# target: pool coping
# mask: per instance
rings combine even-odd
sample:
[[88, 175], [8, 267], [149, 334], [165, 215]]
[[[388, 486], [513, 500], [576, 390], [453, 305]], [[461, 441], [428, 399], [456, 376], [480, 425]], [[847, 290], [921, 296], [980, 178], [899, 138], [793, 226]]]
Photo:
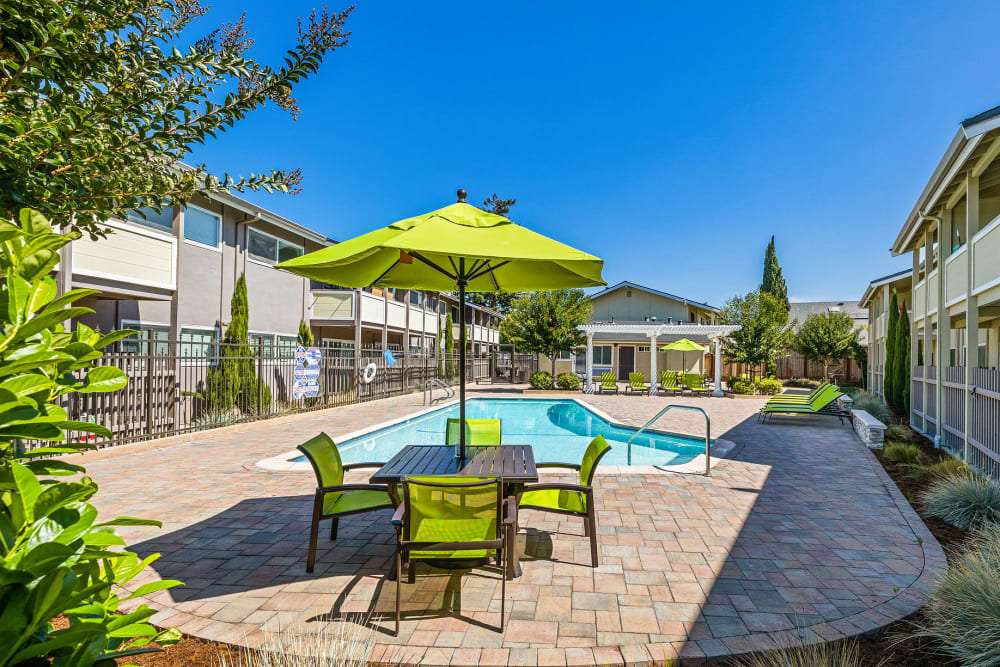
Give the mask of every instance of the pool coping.
[[[624, 466], [599, 466], [595, 473], [605, 475], [680, 473], [686, 474], [699, 473], [705, 474], [705, 454], [701, 453], [683, 464], [672, 465]], [[334, 434], [330, 437], [336, 442], [342, 442], [359, 438], [379, 430], [391, 427], [458, 404], [459, 399], [453, 399], [400, 417], [390, 419], [368, 427], [343, 434]], [[278, 455], [257, 461], [254, 466], [268, 472], [311, 472], [311, 466], [307, 461], [293, 462], [291, 458], [297, 458], [302, 455], [296, 448]], [[598, 408], [572, 395], [554, 400], [572, 401], [606, 421], [613, 427], [629, 429], [637, 429], [637, 427], [617, 420]], [[737, 451], [736, 443], [728, 439], [716, 438], [712, 441], [710, 456], [714, 459], [726, 459]], [[486, 399], [486, 397], [474, 397], [466, 400], [553, 401], [553, 397], [531, 396], [506, 396], [502, 399]], [[659, 429], [649, 428], [645, 432], [663, 435], [689, 438], [697, 436]]]

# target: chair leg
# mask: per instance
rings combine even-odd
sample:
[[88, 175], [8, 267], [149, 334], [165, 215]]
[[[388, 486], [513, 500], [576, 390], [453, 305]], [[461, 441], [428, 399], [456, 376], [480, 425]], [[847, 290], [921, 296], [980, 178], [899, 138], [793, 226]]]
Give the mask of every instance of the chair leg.
[[339, 522], [339, 518], [333, 518], [331, 521], [331, 527], [330, 540], [332, 541], [337, 539], [337, 535]]
[[408, 584], [415, 584], [415, 561], [412, 559], [407, 559]]
[[598, 548], [598, 537], [596, 527], [596, 509], [594, 505], [594, 497], [592, 492], [588, 492], [587, 497], [587, 520], [589, 532], [592, 562], [592, 567], [598, 567], [599, 563]]
[[398, 636], [400, 631], [400, 618], [401, 596], [402, 561], [402, 555], [401, 551], [397, 549], [396, 558], [396, 590], [395, 613], [395, 635]]
[[[505, 589], [505, 585], [507, 577], [507, 563], [503, 561], [501, 568], [501, 600], [500, 623], [500, 632], [504, 633], [505, 604], [506, 600]], [[503, 550], [506, 551], [506, 541], [509, 540], [509, 531], [504, 531], [508, 534], [504, 541]]]
[[583, 517], [583, 530], [585, 538], [590, 536], [589, 517]]
[[307, 573], [311, 573], [314, 569], [316, 550], [318, 538], [318, 532], [319, 524], [322, 508], [322, 495], [317, 493], [315, 497], [310, 533], [307, 561]]

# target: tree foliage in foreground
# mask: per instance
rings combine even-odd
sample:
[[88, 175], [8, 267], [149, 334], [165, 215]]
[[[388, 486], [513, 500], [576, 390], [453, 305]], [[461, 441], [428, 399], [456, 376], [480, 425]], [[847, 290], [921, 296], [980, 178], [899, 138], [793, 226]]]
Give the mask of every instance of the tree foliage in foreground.
[[585, 343], [587, 337], [579, 327], [589, 322], [592, 311], [591, 302], [582, 289], [560, 289], [560, 290], [524, 292], [514, 302], [505, 319], [500, 325], [502, 334], [520, 351], [545, 354], [550, 357], [552, 370], [551, 375], [555, 377], [555, 363], [557, 354], [562, 351], [568, 351]]
[[858, 338], [853, 319], [843, 312], [836, 311], [825, 314], [815, 314], [809, 315], [796, 333], [793, 342], [794, 348], [808, 360], [823, 364], [823, 377], [827, 380], [829, 367], [852, 355]]
[[344, 24], [351, 8], [341, 13], [315, 12], [299, 27], [297, 41], [280, 66], [272, 67], [247, 56], [253, 42], [244, 29], [243, 18], [188, 43], [181, 34], [207, 11], [197, 0], [0, 0], [0, 216], [12, 218], [22, 206], [33, 207], [61, 226], [100, 236], [103, 230], [97, 223], [147, 205], [157, 210], [202, 193], [254, 190], [296, 192], [302, 179], [299, 170], [279, 170], [237, 177], [214, 178], [203, 166], [179, 168], [193, 147], [227, 130], [253, 110], [270, 101], [297, 117], [299, 109], [291, 89], [318, 69], [325, 55], [348, 42]]
[[733, 297], [726, 303], [721, 312], [721, 323], [739, 327], [723, 340], [723, 352], [728, 361], [749, 365], [752, 379], [757, 367], [788, 355], [786, 349], [790, 342], [792, 330], [787, 326], [788, 316], [781, 301], [770, 293], [757, 290], [742, 296]]
[[[139, 648], [153, 641], [166, 645], [179, 639], [177, 631], [158, 631], [147, 622], [155, 612], [144, 605], [129, 613], [119, 613], [121, 602], [171, 587], [178, 581], [147, 582], [125, 598], [120, 586], [137, 576], [158, 554], [140, 560], [136, 554], [119, 549], [126, 544], [113, 527], [121, 525], [161, 525], [157, 522], [124, 517], [100, 522], [97, 509], [88, 502], [99, 489], [82, 467], [52, 458], [94, 448], [91, 444], [72, 441], [72, 433], [87, 432], [111, 438], [109, 429], [96, 424], [74, 421], [57, 402], [72, 393], [89, 394], [115, 391], [127, 385], [124, 373], [114, 366], [96, 366], [102, 348], [135, 332], [127, 330], [101, 335], [79, 322], [71, 333], [62, 323], [95, 311], [72, 304], [97, 292], [78, 288], [59, 297], [51, 272], [59, 258], [58, 249], [80, 235], [76, 233], [58, 234], [38, 212], [22, 210], [16, 221], [0, 221], [0, 289], [2, 337], [0, 344], [0, 666], [48, 664], [70, 667], [115, 664], [113, 659], [157, 649]], [[51, 620], [64, 615], [70, 624], [56, 631]], [[24, 440], [42, 444], [25, 452]]]

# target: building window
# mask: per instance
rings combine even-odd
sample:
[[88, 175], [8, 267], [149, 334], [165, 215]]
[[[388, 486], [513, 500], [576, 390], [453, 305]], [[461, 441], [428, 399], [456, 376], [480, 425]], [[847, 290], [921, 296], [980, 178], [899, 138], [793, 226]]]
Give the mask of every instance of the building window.
[[647, 354], [650, 350], [650, 346], [644, 346], [640, 345], [639, 347], [638, 345], [638, 352], [647, 352]]
[[612, 345], [600, 345], [598, 346], [593, 346], [593, 364], [596, 365], [608, 366], [612, 365]]
[[216, 345], [218, 341], [218, 333], [215, 328], [189, 327], [181, 328], [179, 354], [182, 360], [206, 358], [216, 356]]
[[221, 227], [222, 219], [220, 215], [211, 212], [188, 204], [184, 212], [184, 238], [188, 241], [213, 248], [219, 248], [221, 244]]
[[144, 226], [169, 234], [173, 234], [173, 217], [174, 209], [170, 206], [166, 206], [159, 212], [149, 207], [144, 207], [135, 211], [129, 211], [127, 215], [127, 221]]
[[305, 249], [300, 245], [289, 242], [251, 227], [247, 231], [247, 239], [248, 251], [251, 257], [260, 261], [273, 264], [302, 256]]
[[120, 344], [121, 351], [126, 353], [141, 354], [167, 355], [169, 351], [169, 327], [165, 325], [144, 323], [133, 320], [122, 320], [122, 328], [135, 330], [138, 332], [122, 340]]
[[559, 351], [557, 356], [557, 360], [562, 361], [567, 361], [571, 360], [572, 356], [572, 351]]
[[421, 306], [423, 303], [423, 298], [424, 296], [422, 292], [418, 290], [410, 290], [409, 294], [410, 294], [409, 300], [412, 305]]

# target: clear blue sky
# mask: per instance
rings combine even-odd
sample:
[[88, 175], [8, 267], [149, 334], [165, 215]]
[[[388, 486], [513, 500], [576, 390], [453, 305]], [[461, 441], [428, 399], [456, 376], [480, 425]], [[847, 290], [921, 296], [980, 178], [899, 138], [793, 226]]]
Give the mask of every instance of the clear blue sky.
[[[906, 258], [892, 259], [887, 250], [962, 119], [1000, 103], [994, 68], [1000, 57], [1000, 2], [984, 2], [677, 3], [424, 3], [365, 0], [350, 18], [350, 45], [328, 57], [320, 72], [295, 90], [303, 113], [297, 123], [275, 107], [261, 109], [191, 157], [219, 174], [302, 167], [305, 191], [298, 196], [251, 194], [247, 198], [338, 240], [452, 203], [460, 186], [477, 202], [494, 192], [519, 200], [510, 216], [524, 225], [604, 258], [607, 282], [628, 280], [716, 305], [759, 284], [764, 248], [773, 233], [791, 297], [802, 300], [857, 299], [871, 279], [908, 266]], [[217, 0], [191, 35], [243, 12], [259, 58], [275, 63], [294, 38], [296, 17], [306, 15], [319, 0], [248, 1]]]

